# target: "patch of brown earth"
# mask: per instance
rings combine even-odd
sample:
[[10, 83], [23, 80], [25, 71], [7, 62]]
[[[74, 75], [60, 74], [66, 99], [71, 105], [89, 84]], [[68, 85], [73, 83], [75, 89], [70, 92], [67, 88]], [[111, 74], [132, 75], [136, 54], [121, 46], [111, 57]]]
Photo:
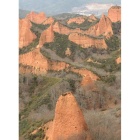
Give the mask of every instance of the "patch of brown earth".
[[19, 48], [22, 48], [28, 46], [31, 42], [32, 44], [33, 40], [34, 40], [38, 37], [33, 33], [32, 33], [30, 29], [32, 25], [30, 21], [27, 19], [19, 19]]
[[52, 24], [54, 21], [55, 20], [51, 17], [50, 17], [42, 24], [46, 25], [44, 24]]
[[117, 65], [118, 64], [121, 63], [121, 57], [118, 57], [116, 60]]
[[111, 20], [106, 16], [103, 14], [102, 13], [102, 17], [100, 19], [99, 23], [97, 23], [97, 24], [90, 27], [86, 33], [87, 34], [92, 36], [96, 36], [95, 37], [100, 35], [104, 35], [105, 36], [109, 34], [110, 32], [110, 35], [113, 35], [112, 24]]
[[84, 131], [86, 136], [86, 140], [91, 140], [91, 137], [88, 131], [87, 125], [84, 119], [83, 113], [82, 112], [75, 98], [71, 92], [67, 92], [67, 93], [61, 95], [58, 100], [56, 105], [55, 112], [55, 117], [53, 122], [52, 135], [53, 136], [49, 137], [49, 140], [55, 140], [63, 137], [66, 140], [75, 134], [77, 134], [77, 135], [83, 132]]
[[39, 44], [37, 47], [38, 49], [38, 47], [42, 47], [44, 44], [44, 43], [48, 42], [46, 43], [53, 42], [54, 38], [54, 35], [52, 23], [49, 28], [44, 31], [43, 32], [40, 37]]
[[79, 45], [81, 45], [82, 48], [87, 48], [93, 46], [97, 48], [102, 48], [107, 49], [107, 46], [104, 39], [100, 39], [89, 37], [89, 36], [77, 33], [71, 33], [69, 36], [69, 40]]
[[46, 19], [47, 21], [47, 17], [46, 17], [44, 12], [42, 12], [38, 14], [37, 14], [32, 11], [31, 12], [31, 13], [26, 15], [26, 18], [33, 22], [38, 24], [42, 24]]
[[70, 48], [67, 48], [66, 52], [65, 50], [65, 55], [70, 56], [71, 54]]
[[[25, 65], [26, 67], [29, 66], [29, 67], [32, 66], [32, 69], [36, 70], [37, 69], [45, 72], [45, 71], [49, 70], [53, 70], [58, 71], [66, 68], [69, 67], [69, 64], [67, 64], [64, 62], [60, 62], [52, 61], [46, 58], [40, 53], [40, 49], [39, 48], [32, 51], [25, 54], [20, 55], [19, 58], [19, 64]], [[20, 69], [19, 67], [19, 71], [20, 73], [22, 72], [23, 74], [23, 71], [20, 71], [24, 69], [22, 68]]]
[[75, 23], [80, 24], [84, 22], [85, 20], [85, 18], [83, 17], [77, 17], [75, 18], [69, 19], [67, 23], [68, 24], [75, 22]]
[[121, 20], [121, 7], [119, 6], [112, 6], [108, 11], [108, 16], [112, 22], [122, 21]]

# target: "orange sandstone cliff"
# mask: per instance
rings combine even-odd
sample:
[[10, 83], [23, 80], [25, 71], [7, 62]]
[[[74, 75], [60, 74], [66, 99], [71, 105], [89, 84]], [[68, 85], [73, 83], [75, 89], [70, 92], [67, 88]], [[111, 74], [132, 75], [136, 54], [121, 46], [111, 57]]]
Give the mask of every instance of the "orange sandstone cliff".
[[107, 46], [104, 39], [100, 39], [89, 37], [89, 36], [77, 33], [71, 33], [69, 36], [69, 40], [76, 43], [77, 44], [81, 45], [81, 47], [86, 48], [93, 46], [95, 46], [97, 48], [102, 48], [107, 49]]
[[53, 123], [52, 132], [52, 136], [48, 138], [50, 139], [48, 140], [54, 140], [62, 138], [64, 138], [64, 140], [67, 140], [68, 138], [72, 138], [72, 136], [76, 136], [74, 137], [75, 139], [77, 135], [77, 140], [80, 140], [80, 136], [78, 136], [78, 134], [85, 132], [86, 138], [86, 140], [91, 140], [91, 137], [88, 131], [87, 125], [84, 119], [83, 113], [82, 112], [75, 98], [71, 92], [67, 92], [67, 93], [62, 94], [59, 98], [56, 105], [55, 112], [55, 117]]
[[119, 6], [112, 6], [108, 11], [108, 16], [112, 22], [122, 21], [121, 20], [121, 7]]
[[89, 90], [93, 90], [94, 89], [95, 91], [96, 88], [94, 83], [90, 75], [88, 74], [85, 76], [84, 76], [81, 82], [81, 85], [85, 88], [83, 89]]
[[47, 21], [47, 17], [46, 17], [44, 12], [42, 12], [38, 14], [37, 14], [32, 11], [31, 11], [30, 15], [28, 14], [27, 13], [26, 18], [33, 22], [38, 23], [36, 24], [40, 24], [43, 23], [46, 19]]
[[94, 15], [93, 13], [91, 16], [89, 16], [90, 19], [97, 20], [97, 19]]
[[[64, 62], [60, 62], [52, 61], [44, 57], [40, 52], [40, 48], [36, 49], [32, 51], [25, 54], [20, 55], [19, 58], [19, 64], [23, 64], [21, 65], [32, 67], [32, 69], [36, 70], [35, 71], [39, 71], [40, 68], [42, 73], [43, 71], [43, 73], [48, 70], [54, 70], [58, 71], [66, 68], [69, 67], [69, 64], [67, 64]], [[22, 67], [21, 69], [22, 71], [19, 71], [19, 73], [25, 73], [27, 72], [22, 70], [24, 69]], [[29, 71], [28, 69], [27, 73]], [[34, 71], [32, 72], [34, 73]], [[19, 69], [20, 70], [20, 67]]]
[[58, 33], [67, 35], [73, 32], [84, 33], [84, 31], [82, 30], [79, 29], [81, 28], [71, 29], [63, 25], [58, 22], [56, 22], [53, 26], [53, 30]]
[[25, 47], [29, 45], [29, 44], [33, 42], [33, 40], [34, 40], [38, 37], [33, 33], [32, 33], [30, 29], [32, 25], [30, 21], [27, 19], [19, 19], [19, 48]]
[[75, 18], [69, 19], [67, 23], [68, 24], [72, 23], [73, 22], [78, 23], [76, 24], [80, 24], [84, 22], [85, 20], [85, 18], [83, 17], [77, 17]]
[[96, 75], [92, 73], [92, 72], [88, 70], [83, 68], [84, 69], [76, 69], [72, 67], [71, 70], [72, 71], [77, 73], [83, 76], [84, 77], [88, 75], [90, 76], [93, 81], [98, 81], [96, 80], [101, 79]]
[[118, 64], [121, 63], [121, 57], [118, 57], [116, 60], [117, 65]]
[[47, 43], [52, 42], [53, 42], [54, 38], [54, 35], [52, 23], [49, 28], [44, 31], [43, 32], [40, 37], [39, 44], [37, 47], [38, 49], [38, 47], [42, 47], [45, 42], [49, 42]]
[[105, 36], [109, 34], [110, 32], [110, 36], [113, 35], [112, 24], [111, 20], [106, 16], [103, 14], [102, 13], [102, 17], [101, 17], [99, 22], [95, 25], [91, 26], [86, 33], [87, 34], [92, 36], [96, 36], [94, 37], [101, 35], [105, 35]]
[[50, 17], [42, 24], [46, 25], [44, 24], [52, 24], [54, 21], [55, 20], [51, 17]]

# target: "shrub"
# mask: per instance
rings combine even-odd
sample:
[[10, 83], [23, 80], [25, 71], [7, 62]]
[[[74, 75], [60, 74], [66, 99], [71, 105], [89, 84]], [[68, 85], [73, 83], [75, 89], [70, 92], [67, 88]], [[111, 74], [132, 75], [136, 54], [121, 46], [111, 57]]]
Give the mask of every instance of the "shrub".
[[120, 42], [117, 36], [113, 35], [109, 38], [111, 39], [107, 39], [105, 40], [108, 47], [107, 48], [108, 53], [109, 53], [113, 51], [118, 50], [120, 46]]

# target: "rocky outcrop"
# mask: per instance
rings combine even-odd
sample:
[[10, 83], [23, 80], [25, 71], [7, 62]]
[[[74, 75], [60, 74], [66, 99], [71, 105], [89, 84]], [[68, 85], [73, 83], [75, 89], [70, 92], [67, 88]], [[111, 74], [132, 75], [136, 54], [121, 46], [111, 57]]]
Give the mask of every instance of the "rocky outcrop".
[[121, 57], [118, 57], [116, 60], [117, 65], [118, 64], [121, 63]]
[[19, 19], [19, 48], [22, 48], [28, 46], [31, 42], [32, 44], [33, 40], [34, 40], [38, 37], [33, 33], [32, 33], [30, 29], [32, 25], [30, 21], [27, 19]]
[[51, 17], [50, 17], [42, 24], [46, 25], [44, 24], [52, 24], [54, 21], [55, 20]]
[[102, 13], [102, 17], [101, 17], [99, 22], [95, 25], [91, 26], [88, 30], [87, 32], [86, 30], [86, 34], [96, 37], [96, 36], [103, 35], [105, 36], [109, 34], [109, 32], [112, 36], [113, 35], [112, 24], [111, 20], [106, 16], [103, 14]]
[[42, 47], [44, 44], [44, 43], [48, 42], [46, 43], [53, 42], [54, 38], [54, 35], [52, 23], [49, 28], [42, 32], [41, 37], [40, 35], [39, 46], [38, 44], [37, 49], [38, 47]]
[[112, 6], [108, 11], [108, 16], [112, 22], [122, 21], [121, 20], [121, 7], [119, 6]]
[[53, 25], [53, 29], [54, 31], [60, 33], [58, 34], [63, 34], [67, 35], [74, 32], [83, 33], [85, 32], [82, 30], [79, 29], [81, 28], [71, 29], [63, 25], [58, 22], [57, 22]]
[[101, 79], [96, 75], [94, 74], [90, 71], [84, 68], [83, 69], [79, 69], [71, 68], [70, 70], [83, 76], [84, 77], [88, 75], [90, 76], [93, 81], [98, 81], [96, 80]]
[[[69, 67], [69, 64], [67, 64], [64, 62], [60, 62], [52, 61], [46, 58], [40, 53], [40, 49], [38, 49], [40, 48], [36, 49], [32, 51], [25, 54], [20, 55], [19, 58], [19, 64], [20, 64], [24, 65], [20, 68], [19, 69], [19, 73], [31, 73], [29, 72], [34, 73], [40, 73], [38, 72], [40, 71], [44, 73], [47, 73], [47, 70], [53, 70], [58, 71], [66, 68]], [[28, 71], [23, 71], [24, 69]], [[31, 70], [30, 67], [32, 68]], [[30, 71], [32, 70], [32, 72]], [[23, 67], [24, 66], [26, 67]]]
[[91, 16], [89, 16], [90, 19], [97, 20], [97, 19], [94, 15], [93, 13]]
[[84, 119], [83, 113], [82, 112], [75, 98], [71, 92], [67, 92], [67, 93], [62, 94], [59, 98], [56, 105], [55, 112], [55, 117], [53, 122], [52, 135], [53, 136], [49, 137], [49, 140], [54, 140], [62, 138], [64, 138], [64, 140], [67, 140], [68, 138], [72, 138], [72, 136], [76, 136], [74, 138], [78, 140], [80, 140], [80, 134], [82, 135], [83, 132], [85, 132], [84, 135], [86, 135], [86, 140], [91, 140], [91, 137], [88, 131], [87, 125]]
[[84, 76], [81, 82], [81, 84], [87, 92], [87, 90], [93, 90], [94, 89], [95, 91], [96, 88], [94, 83], [92, 79], [88, 73], [86, 76]]
[[81, 47], [86, 48], [93, 46], [91, 47], [102, 48], [107, 49], [107, 46], [104, 39], [101, 39], [90, 37], [89, 36], [78, 33], [71, 33], [69, 36], [69, 40], [77, 44], [81, 45]]
[[32, 11], [31, 10], [30, 16], [28, 13], [26, 17], [26, 18], [33, 22], [38, 24], [42, 24], [46, 19], [47, 21], [47, 17], [46, 17], [44, 12], [42, 12], [38, 14], [37, 14]]
[[85, 20], [85, 18], [83, 17], [77, 17], [75, 18], [69, 19], [67, 23], [68, 24], [75, 22], [75, 23], [80, 24], [84, 22]]
[[71, 54], [70, 48], [67, 48], [66, 52], [65, 50], [65, 55], [70, 56]]

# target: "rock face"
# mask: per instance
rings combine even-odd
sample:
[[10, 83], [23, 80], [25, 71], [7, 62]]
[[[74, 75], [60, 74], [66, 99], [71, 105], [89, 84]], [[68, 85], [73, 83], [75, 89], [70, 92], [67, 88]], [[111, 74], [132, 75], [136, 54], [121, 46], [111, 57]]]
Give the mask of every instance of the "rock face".
[[32, 25], [30, 21], [27, 19], [19, 19], [19, 48], [22, 48], [28, 46], [31, 42], [32, 44], [33, 40], [34, 40], [38, 37], [33, 33], [32, 33], [30, 29]]
[[47, 43], [52, 42], [53, 42], [54, 38], [54, 35], [52, 23], [49, 28], [44, 31], [43, 32], [40, 37], [39, 44], [37, 47], [38, 49], [38, 47], [42, 47], [46, 41]]
[[85, 88], [83, 89], [90, 90], [95, 89], [96, 88], [92, 79], [89, 74], [84, 77], [83, 78], [81, 82], [81, 85]]
[[44, 12], [42, 12], [38, 14], [37, 14], [32, 11], [31, 10], [30, 16], [28, 13], [26, 17], [26, 18], [33, 22], [38, 23], [36, 24], [40, 24], [43, 23], [46, 19], [47, 21], [47, 17], [46, 17]]
[[[50, 140], [55, 140], [63, 137], [64, 139], [65, 140], [66, 140], [75, 134], [77, 134], [77, 135], [83, 132], [84, 131], [86, 136], [86, 140], [91, 140], [90, 134], [89, 134], [86, 122], [85, 122], [83, 114], [75, 98], [70, 91], [66, 93], [61, 95], [58, 100], [56, 105], [55, 112], [55, 117], [53, 122], [52, 135], [49, 139]], [[80, 137], [79, 139], [76, 140], [80, 140]]]
[[102, 48], [107, 49], [107, 46], [104, 39], [100, 39], [89, 37], [89, 36], [77, 33], [71, 33], [69, 36], [69, 40], [76, 43], [77, 44], [81, 45], [81, 47], [86, 48], [93, 46], [97, 48]]
[[103, 14], [102, 13], [102, 17], [100, 19], [99, 23], [97, 23], [97, 24], [90, 27], [86, 33], [87, 34], [92, 36], [96, 36], [94, 37], [101, 35], [105, 35], [105, 36], [109, 34], [109, 32], [112, 36], [113, 35], [112, 24], [111, 20], [106, 16]]
[[90, 19], [97, 20], [97, 19], [94, 15], [93, 13], [91, 16], [89, 16]]
[[83, 68], [84, 69], [79, 69], [71, 68], [71, 71], [75, 72], [83, 76], [84, 77], [88, 75], [90, 76], [93, 81], [98, 81], [96, 80], [101, 79], [96, 75], [92, 73], [92, 72], [88, 70]]
[[112, 6], [108, 11], [108, 16], [112, 22], [122, 21], [121, 20], [121, 7], [119, 6]]
[[117, 65], [118, 64], [121, 63], [121, 57], [118, 57], [116, 60]]
[[65, 50], [65, 55], [70, 56], [71, 54], [70, 48], [67, 48], [66, 52]]
[[63, 34], [67, 35], [73, 32], [84, 33], [84, 31], [82, 30], [79, 29], [81, 28], [71, 29], [63, 25], [58, 22], [57, 22], [53, 25], [53, 29], [54, 31], [60, 33], [58, 34]]
[[[32, 70], [33, 70], [32, 73], [38, 72], [39, 74], [39, 70], [40, 71], [44, 73], [46, 72], [47, 74], [47, 70], [54, 70], [58, 71], [66, 68], [69, 67], [69, 64], [67, 64], [64, 62], [58, 62], [52, 61], [46, 58], [40, 53], [40, 49], [38, 49], [40, 48], [36, 49], [30, 52], [19, 56], [19, 64], [21, 64], [27, 67], [28, 68], [29, 67], [33, 68], [31, 70], [29, 69], [30, 70], [27, 69], [27, 73]], [[19, 67], [19, 72], [22, 73], [26, 73], [26, 71], [22, 71], [24, 70], [21, 66], [21, 72]]]
[[44, 24], [52, 24], [54, 21], [55, 20], [51, 17], [50, 17], [42, 24], [46, 25]]
[[68, 24], [73, 23], [71, 22], [76, 22], [74, 23], [80, 24], [84, 22], [86, 20], [82, 17], [77, 17], [75, 18], [69, 19], [67, 23]]

